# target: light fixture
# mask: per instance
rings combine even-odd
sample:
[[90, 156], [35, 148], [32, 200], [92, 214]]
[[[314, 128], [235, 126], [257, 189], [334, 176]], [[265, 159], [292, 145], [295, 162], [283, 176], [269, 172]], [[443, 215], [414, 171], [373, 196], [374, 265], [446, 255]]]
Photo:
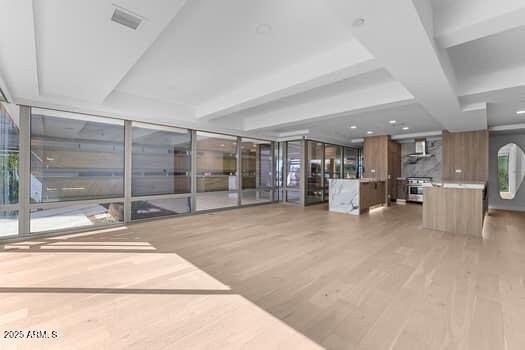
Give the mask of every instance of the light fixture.
[[268, 24], [262, 23], [264, 24], [261, 24], [257, 25], [256, 29], [256, 33], [260, 35], [267, 35], [271, 33], [272, 31], [272, 27]]
[[349, 127], [352, 129], [356, 129], [358, 127], [354, 125], [353, 125]]
[[406, 126], [401, 129], [405, 130], [409, 130], [409, 127]]
[[390, 120], [389, 123], [391, 124], [395, 124], [398, 122], [395, 120]]
[[373, 134], [373, 131], [367, 131], [367, 134]]
[[220, 144], [221, 147], [225, 147], [225, 145], [224, 144]]
[[355, 19], [352, 23], [353, 28], [354, 27], [358, 27], [362, 26], [365, 22], [365, 19], [363, 18], [359, 18]]
[[521, 115], [521, 114], [525, 114], [525, 110], [520, 110], [516, 112], [516, 114]]

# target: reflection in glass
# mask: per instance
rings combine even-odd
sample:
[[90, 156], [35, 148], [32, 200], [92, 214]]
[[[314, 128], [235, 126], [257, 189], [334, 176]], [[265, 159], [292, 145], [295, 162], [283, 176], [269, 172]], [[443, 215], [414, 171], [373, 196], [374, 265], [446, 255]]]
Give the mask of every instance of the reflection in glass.
[[19, 164], [19, 130], [18, 126], [19, 118], [19, 107], [15, 105], [0, 102], [0, 205], [11, 204], [18, 204]]
[[179, 214], [190, 213], [190, 197], [185, 198], [156, 199], [139, 201], [132, 202], [131, 214], [132, 220], [138, 220], [158, 217], [178, 215]]
[[300, 203], [300, 192], [298, 191], [287, 191], [287, 195], [286, 202], [298, 204]]
[[191, 193], [191, 131], [183, 129], [170, 128], [139, 123], [133, 123], [132, 169], [132, 190], [133, 196], [139, 196], [165, 194]]
[[123, 222], [123, 203], [102, 203], [100, 204], [80, 204], [70, 205], [63, 207], [56, 208], [36, 209], [31, 210], [31, 214], [30, 229], [32, 233], [50, 231], [97, 226], [112, 224]]
[[301, 162], [301, 156], [302, 154], [301, 149], [302, 141], [287, 141], [287, 149], [286, 168], [287, 172], [286, 183], [286, 201], [292, 203], [300, 203], [300, 184]]
[[286, 187], [291, 188], [300, 189], [300, 182], [301, 160], [301, 141], [287, 141], [287, 172]]
[[519, 146], [513, 143], [509, 143], [498, 150], [498, 159], [497, 163], [498, 169], [498, 184], [501, 199], [513, 199], [518, 191], [522, 183], [525, 176], [525, 154]]
[[0, 237], [10, 236], [18, 234], [18, 211], [14, 210], [15, 211], [0, 211]]
[[124, 125], [123, 121], [77, 114], [37, 109], [32, 109], [31, 130], [31, 198], [33, 202], [50, 202], [102, 198], [123, 197], [124, 139]]
[[283, 201], [283, 165], [284, 167], [283, 160], [283, 142], [275, 142], [274, 155], [276, 160], [275, 165], [275, 185], [274, 200], [279, 201]]
[[356, 179], [358, 176], [358, 149], [350, 148], [346, 147], [344, 148], [343, 171], [343, 178], [352, 179]]
[[325, 145], [324, 173], [325, 177], [324, 186], [324, 199], [328, 201], [328, 195], [329, 179], [337, 179], [341, 178], [341, 165], [342, 151], [342, 147], [334, 145], [326, 144]]
[[323, 143], [312, 141], [307, 141], [307, 174], [306, 203], [309, 204], [318, 202], [322, 201], [322, 169], [323, 147]]
[[196, 210], [205, 210], [233, 206], [237, 206], [237, 160], [236, 156], [237, 146], [237, 138], [232, 136], [223, 135], [203, 132], [197, 132], [197, 195]]
[[244, 138], [241, 141], [241, 161], [242, 189], [241, 204], [252, 204], [260, 202], [267, 202], [271, 200], [270, 191], [273, 179], [272, 174], [272, 153], [271, 142]]
[[271, 190], [269, 189], [259, 189], [255, 190], [243, 190], [242, 193], [241, 200], [242, 204], [253, 204], [267, 202], [271, 201]]

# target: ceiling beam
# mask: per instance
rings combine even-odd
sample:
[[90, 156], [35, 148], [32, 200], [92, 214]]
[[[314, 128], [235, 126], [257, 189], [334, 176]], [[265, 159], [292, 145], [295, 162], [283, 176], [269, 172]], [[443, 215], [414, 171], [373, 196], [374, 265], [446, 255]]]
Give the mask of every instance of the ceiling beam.
[[[417, 8], [412, 0], [385, 1], [381, 0], [358, 0], [354, 1], [338, 0], [331, 0], [335, 13], [340, 14], [352, 30], [355, 37], [381, 62], [394, 78], [398, 79], [427, 111], [434, 118], [446, 129], [453, 131], [475, 130], [485, 128], [486, 120], [477, 120], [463, 114], [455, 89], [456, 85], [455, 78], [447, 53], [443, 49], [439, 50], [434, 45], [431, 9], [429, 2], [424, 0], [418, 1]], [[357, 14], [364, 19], [364, 24], [360, 26], [352, 26], [354, 18], [346, 18], [349, 13]]]
[[293, 103], [285, 104], [275, 108], [268, 109], [252, 114], [244, 114], [244, 130], [270, 129], [277, 126], [281, 127], [332, 118], [367, 110], [371, 108], [381, 108], [392, 105], [406, 104], [414, 102], [413, 96], [397, 81], [390, 81], [364, 88], [349, 91], [345, 93], [333, 94], [327, 94], [321, 97], [310, 99], [306, 98], [300, 103]]
[[0, 48], [0, 74], [7, 89], [6, 93], [10, 101], [17, 103], [17, 99], [22, 96], [30, 98], [36, 98], [39, 94], [39, 87], [37, 65], [36, 47], [34, 27], [33, 4], [33, 0], [18, 0], [16, 1], [6, 1], [2, 2], [0, 14]]
[[434, 26], [436, 34], [435, 37], [437, 44], [442, 48], [447, 48], [455, 46], [484, 37], [525, 25], [525, 3], [520, 0], [461, 0], [463, 1], [450, 2], [440, 8], [436, 9], [436, 20]]
[[220, 118], [236, 112], [280, 99], [309, 90], [340, 81], [345, 79], [381, 68], [380, 64], [375, 59], [359, 42], [353, 38], [341, 46], [294, 65], [286, 69], [274, 73], [264, 78], [250, 83], [204, 104], [196, 108], [197, 118], [207, 120]]

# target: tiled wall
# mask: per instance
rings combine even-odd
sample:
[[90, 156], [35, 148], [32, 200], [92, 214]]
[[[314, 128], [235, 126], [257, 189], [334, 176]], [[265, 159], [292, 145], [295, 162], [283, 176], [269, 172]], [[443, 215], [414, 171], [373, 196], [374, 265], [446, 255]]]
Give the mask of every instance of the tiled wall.
[[407, 143], [403, 143], [401, 146], [401, 177], [420, 176], [431, 177], [437, 181], [441, 180], [442, 172], [442, 139], [431, 139], [427, 141], [427, 153], [431, 155], [430, 157], [410, 157], [409, 155], [415, 152], [415, 142]]

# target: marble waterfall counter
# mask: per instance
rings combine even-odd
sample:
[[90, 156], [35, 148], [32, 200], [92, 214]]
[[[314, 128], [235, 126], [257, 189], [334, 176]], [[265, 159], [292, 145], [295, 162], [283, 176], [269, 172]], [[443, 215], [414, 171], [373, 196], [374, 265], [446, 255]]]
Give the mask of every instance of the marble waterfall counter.
[[373, 206], [385, 203], [385, 189], [386, 191], [385, 181], [373, 179], [329, 179], [329, 211], [358, 215]]

